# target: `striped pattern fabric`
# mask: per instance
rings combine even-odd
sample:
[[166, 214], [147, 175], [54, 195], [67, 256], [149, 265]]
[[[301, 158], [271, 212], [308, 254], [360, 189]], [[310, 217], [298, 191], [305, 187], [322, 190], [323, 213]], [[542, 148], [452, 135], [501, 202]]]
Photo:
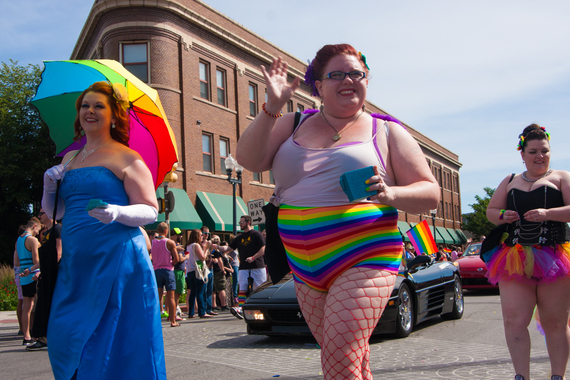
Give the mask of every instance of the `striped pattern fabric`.
[[397, 227], [398, 211], [392, 207], [373, 203], [361, 203], [328, 207], [300, 207], [284, 205], [280, 206], [278, 221], [279, 230], [295, 280], [304, 283], [317, 290], [326, 292], [337, 277], [349, 268], [361, 266], [390, 271], [396, 274], [402, 257], [402, 240]]
[[430, 229], [427, 223], [427, 220], [423, 220], [423, 221], [415, 225], [413, 228], [406, 232], [418, 255], [430, 255], [438, 251], [437, 247]]

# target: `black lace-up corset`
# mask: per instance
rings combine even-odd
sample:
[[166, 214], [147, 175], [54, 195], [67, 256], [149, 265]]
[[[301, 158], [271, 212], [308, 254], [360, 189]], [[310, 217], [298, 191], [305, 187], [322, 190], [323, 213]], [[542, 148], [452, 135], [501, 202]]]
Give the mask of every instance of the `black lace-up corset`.
[[570, 230], [566, 223], [550, 221], [540, 222], [534, 222], [525, 220], [523, 216], [527, 211], [539, 208], [543, 208], [547, 209], [564, 206], [562, 193], [557, 189], [547, 186], [543, 186], [527, 192], [517, 189], [511, 189], [508, 194], [507, 205], [508, 209], [516, 211], [522, 220], [510, 224], [508, 227], [509, 238], [504, 242], [508, 245], [511, 246], [518, 244], [525, 245], [546, 245], [550, 246], [570, 241]]

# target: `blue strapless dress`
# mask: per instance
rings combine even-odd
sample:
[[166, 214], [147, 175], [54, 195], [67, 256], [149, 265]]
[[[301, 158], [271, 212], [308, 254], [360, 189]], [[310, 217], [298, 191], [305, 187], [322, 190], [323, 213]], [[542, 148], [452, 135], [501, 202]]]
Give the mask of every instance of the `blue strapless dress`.
[[129, 227], [116, 222], [105, 225], [89, 215], [85, 209], [91, 199], [101, 199], [109, 204], [128, 205], [129, 201], [122, 182], [109, 169], [102, 167], [89, 167], [67, 171], [60, 187], [60, 195], [65, 204], [65, 213], [62, 224], [62, 237], [63, 251], [51, 309], [48, 332], [49, 355], [54, 375], [56, 379], [96, 379], [166, 379], [164, 348], [155, 275], [147, 251], [145, 239], [139, 228]]

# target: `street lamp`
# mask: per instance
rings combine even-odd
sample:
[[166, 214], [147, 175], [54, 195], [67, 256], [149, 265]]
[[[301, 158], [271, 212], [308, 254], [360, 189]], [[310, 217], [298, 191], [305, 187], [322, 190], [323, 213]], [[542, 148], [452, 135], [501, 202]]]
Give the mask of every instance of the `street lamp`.
[[437, 213], [437, 209], [433, 209], [429, 211], [432, 217], [433, 227], [433, 237], [435, 241], [436, 233], [435, 228], [436, 230], [435, 223], [435, 218]]
[[[233, 187], [233, 235], [235, 236], [237, 235], [236, 210], [236, 206], [237, 202], [236, 197], [236, 185], [242, 183], [241, 178], [243, 170], [243, 167], [229, 154], [225, 161], [225, 165], [228, 177], [227, 181], [231, 183]], [[232, 178], [232, 172], [235, 170], [237, 178]]]

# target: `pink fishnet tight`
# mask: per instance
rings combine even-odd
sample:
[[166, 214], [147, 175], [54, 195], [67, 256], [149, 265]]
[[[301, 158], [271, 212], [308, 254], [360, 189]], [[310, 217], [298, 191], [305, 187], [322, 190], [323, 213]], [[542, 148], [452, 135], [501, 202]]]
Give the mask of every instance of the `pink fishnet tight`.
[[369, 359], [370, 353], [368, 341], [388, 301], [394, 285], [396, 276], [389, 272], [360, 267], [348, 269], [335, 280], [331, 286], [328, 293], [317, 291], [304, 284], [296, 283], [297, 295], [301, 309], [310, 329], [321, 348], [321, 359], [323, 372], [325, 380], [339, 379], [370, 380], [372, 376], [369, 366]]

